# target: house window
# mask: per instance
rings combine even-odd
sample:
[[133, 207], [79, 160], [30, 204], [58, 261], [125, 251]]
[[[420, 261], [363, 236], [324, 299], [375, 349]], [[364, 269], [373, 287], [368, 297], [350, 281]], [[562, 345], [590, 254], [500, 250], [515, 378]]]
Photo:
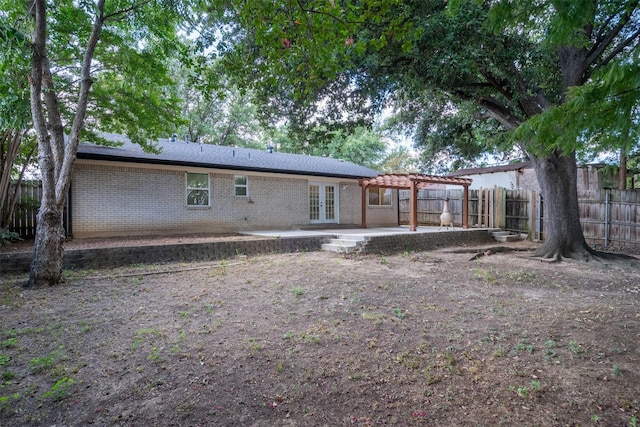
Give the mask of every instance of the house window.
[[209, 174], [203, 173], [186, 173], [187, 206], [210, 206], [210, 189]]
[[391, 206], [391, 195], [392, 193], [390, 188], [370, 187], [369, 190], [369, 206]]
[[234, 192], [235, 196], [242, 197], [247, 197], [248, 195], [248, 180], [247, 176], [234, 176]]

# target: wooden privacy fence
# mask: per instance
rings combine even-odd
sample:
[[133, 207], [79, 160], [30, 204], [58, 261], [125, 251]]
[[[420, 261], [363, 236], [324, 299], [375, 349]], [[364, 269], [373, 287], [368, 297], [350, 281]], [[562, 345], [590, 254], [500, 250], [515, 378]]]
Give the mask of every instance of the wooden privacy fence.
[[[533, 198], [532, 192], [507, 190], [497, 187], [492, 189], [483, 189], [469, 190], [469, 227], [476, 227], [500, 228], [511, 231], [528, 233], [531, 228], [532, 209], [534, 205], [529, 201]], [[449, 199], [450, 210], [454, 215], [454, 224], [460, 227], [462, 223], [462, 208], [463, 190], [459, 189], [444, 190], [440, 189], [421, 189], [418, 194], [418, 223], [425, 225], [439, 225], [445, 197]], [[401, 191], [399, 196], [400, 210], [400, 222], [404, 224], [408, 223], [409, 207], [409, 192]]]
[[588, 243], [601, 245], [605, 247], [621, 247], [640, 246], [640, 191], [636, 190], [607, 190], [579, 192], [579, 205], [582, 227]]
[[[580, 218], [585, 238], [589, 244], [594, 244], [606, 247], [629, 247], [640, 246], [640, 190], [615, 190], [605, 189], [601, 190], [582, 191], [578, 193]], [[499, 187], [488, 189], [469, 190], [469, 226], [475, 227], [499, 228], [516, 233], [526, 234], [528, 238], [535, 240], [544, 240], [544, 200], [538, 192], [523, 190], [510, 190]], [[462, 190], [423, 189], [418, 192], [418, 223], [424, 225], [439, 225], [444, 198], [450, 198], [450, 209], [454, 216], [454, 224], [461, 227]], [[399, 195], [400, 223], [404, 224], [408, 223], [409, 207], [409, 193], [401, 191]]]
[[[41, 182], [38, 180], [21, 181], [17, 189], [17, 201], [12, 214], [8, 222], [9, 226], [9, 230], [17, 233], [24, 239], [30, 239], [35, 237], [36, 222], [36, 218], [42, 194]], [[9, 194], [12, 195], [16, 189], [16, 184], [12, 183], [9, 190]], [[9, 207], [3, 206], [3, 213]], [[9, 201], [6, 202], [7, 206]]]

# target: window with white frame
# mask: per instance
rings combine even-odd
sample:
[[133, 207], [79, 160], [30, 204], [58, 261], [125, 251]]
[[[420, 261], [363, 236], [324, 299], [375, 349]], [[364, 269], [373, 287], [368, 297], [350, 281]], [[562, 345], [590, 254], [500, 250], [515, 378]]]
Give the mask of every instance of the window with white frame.
[[240, 197], [247, 197], [248, 195], [248, 177], [246, 176], [240, 176], [236, 175], [238, 176], [234, 176], [234, 192], [235, 196]]
[[391, 206], [392, 192], [391, 188], [373, 187], [369, 187], [369, 200], [368, 202], [369, 206]]
[[210, 206], [210, 185], [209, 174], [205, 173], [192, 173], [186, 172], [186, 200], [187, 206]]

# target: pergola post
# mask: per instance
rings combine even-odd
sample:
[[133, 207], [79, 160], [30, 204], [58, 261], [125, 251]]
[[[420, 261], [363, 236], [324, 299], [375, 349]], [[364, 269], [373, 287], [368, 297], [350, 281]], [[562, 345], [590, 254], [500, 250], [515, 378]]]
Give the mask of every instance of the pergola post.
[[417, 195], [418, 191], [416, 182], [413, 180], [411, 180], [410, 187], [410, 231], [417, 231]]
[[367, 228], [366, 222], [367, 200], [366, 194], [367, 190], [367, 187], [361, 184], [361, 228]]
[[462, 225], [463, 229], [468, 229], [469, 227], [468, 223], [469, 223], [468, 215], [469, 193], [469, 186], [464, 184], [463, 189], [463, 195], [462, 218]]

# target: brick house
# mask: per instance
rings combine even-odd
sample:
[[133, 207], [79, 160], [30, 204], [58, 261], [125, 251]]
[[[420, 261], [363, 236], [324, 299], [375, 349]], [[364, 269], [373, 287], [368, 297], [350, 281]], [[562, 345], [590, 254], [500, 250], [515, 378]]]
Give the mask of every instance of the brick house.
[[[337, 159], [233, 147], [208, 145], [167, 139], [159, 139], [155, 145], [161, 150], [159, 154], [147, 153], [122, 135], [107, 135], [109, 139], [123, 144], [117, 147], [80, 143], [73, 172], [69, 197], [69, 234], [79, 238], [136, 235], [158, 235], [192, 233], [221, 233], [263, 229], [281, 229], [327, 227], [358, 227], [361, 219], [361, 190], [357, 178], [376, 176], [379, 171]], [[370, 189], [368, 196], [367, 217], [370, 226], [398, 226], [397, 190]]]

